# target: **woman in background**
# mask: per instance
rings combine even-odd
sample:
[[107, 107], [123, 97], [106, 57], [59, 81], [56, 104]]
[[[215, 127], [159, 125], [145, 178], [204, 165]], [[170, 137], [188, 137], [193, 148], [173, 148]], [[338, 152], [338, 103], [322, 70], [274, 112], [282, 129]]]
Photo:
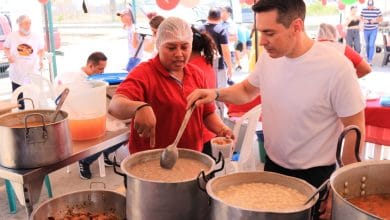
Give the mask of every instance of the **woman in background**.
[[357, 14], [357, 6], [351, 6], [350, 11], [350, 13], [346, 20], [347, 31], [346, 36], [346, 43], [358, 53], [360, 54], [361, 50], [360, 35], [361, 18]]

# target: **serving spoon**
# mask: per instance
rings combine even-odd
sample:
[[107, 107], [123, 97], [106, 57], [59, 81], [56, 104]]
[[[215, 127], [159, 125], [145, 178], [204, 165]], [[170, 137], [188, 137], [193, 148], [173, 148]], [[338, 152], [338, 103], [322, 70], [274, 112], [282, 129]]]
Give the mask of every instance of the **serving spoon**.
[[170, 145], [165, 148], [160, 157], [160, 165], [161, 167], [166, 169], [170, 169], [176, 164], [178, 157], [178, 152], [177, 145], [182, 136], [183, 133], [188, 123], [190, 117], [195, 107], [195, 105], [193, 105], [187, 110], [179, 130], [175, 140], [174, 140], [173, 144]]
[[65, 88], [63, 92], [62, 92], [58, 98], [59, 98], [59, 102], [51, 119], [51, 122], [54, 123], [61, 108], [66, 98], [69, 93], [69, 89], [67, 88]]

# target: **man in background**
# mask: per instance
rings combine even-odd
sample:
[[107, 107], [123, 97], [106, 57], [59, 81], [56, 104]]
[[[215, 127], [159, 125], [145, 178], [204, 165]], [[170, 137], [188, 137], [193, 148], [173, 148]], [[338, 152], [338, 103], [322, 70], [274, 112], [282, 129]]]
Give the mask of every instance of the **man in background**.
[[[89, 76], [97, 74], [103, 73], [105, 68], [107, 64], [107, 58], [104, 53], [100, 52], [94, 52], [88, 57], [86, 65], [78, 71], [74, 72], [64, 73], [58, 76], [56, 79], [57, 84], [61, 85], [62, 84], [69, 84], [79, 82], [87, 81]], [[90, 166], [103, 152], [105, 166], [112, 166], [113, 162], [109, 158], [109, 154], [117, 150], [122, 144], [117, 144], [103, 151], [86, 158], [79, 161], [80, 175], [81, 179], [91, 179], [92, 175], [90, 168]]]
[[374, 1], [372, 0], [368, 0], [367, 5], [367, 7], [362, 10], [361, 15], [364, 25], [364, 37], [366, 45], [367, 62], [372, 66], [372, 62], [375, 51], [375, 43], [377, 35], [379, 22], [380, 23], [383, 19], [381, 11], [379, 8], [374, 7]]
[[[44, 44], [43, 37], [31, 32], [31, 18], [27, 15], [22, 15], [17, 18], [18, 30], [10, 33], [7, 37], [4, 43], [4, 51], [10, 65], [8, 70], [10, 78], [12, 85], [12, 91], [14, 91], [20, 86], [25, 84], [30, 83], [30, 74], [38, 74], [39, 70], [43, 67]], [[24, 103], [23, 100], [20, 104], [20, 109], [24, 109]], [[18, 96], [18, 100], [24, 97], [22, 93]]]

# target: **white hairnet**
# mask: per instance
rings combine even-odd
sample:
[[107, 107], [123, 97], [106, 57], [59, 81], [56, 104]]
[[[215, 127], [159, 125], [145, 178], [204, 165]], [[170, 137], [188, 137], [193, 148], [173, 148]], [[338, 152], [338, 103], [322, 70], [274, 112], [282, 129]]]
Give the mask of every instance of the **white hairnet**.
[[333, 25], [322, 23], [321, 22], [319, 29], [317, 37], [318, 40], [328, 40], [335, 41], [337, 38], [337, 34], [336, 29]]
[[192, 45], [193, 35], [190, 25], [187, 22], [180, 18], [176, 17], [168, 17], [161, 23], [157, 30], [156, 37], [156, 47], [158, 50], [162, 44], [169, 42], [187, 42]]

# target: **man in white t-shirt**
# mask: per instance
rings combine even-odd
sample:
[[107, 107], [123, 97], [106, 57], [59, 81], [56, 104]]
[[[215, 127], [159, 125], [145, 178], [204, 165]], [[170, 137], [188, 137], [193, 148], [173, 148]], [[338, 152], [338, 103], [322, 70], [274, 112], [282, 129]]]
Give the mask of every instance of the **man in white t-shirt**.
[[[74, 72], [64, 73], [60, 75], [55, 79], [56, 83], [60, 85], [73, 83], [87, 81], [88, 76], [103, 73], [107, 63], [107, 58], [104, 53], [100, 52], [94, 52], [88, 57], [86, 65], [79, 70], [81, 71]], [[98, 153], [86, 158], [79, 161], [80, 173], [80, 177], [83, 179], [92, 179], [92, 174], [90, 170], [90, 165], [100, 156], [102, 152]], [[112, 166], [113, 162], [109, 158], [109, 154], [117, 150], [122, 144], [118, 144], [111, 147], [104, 151], [103, 150], [104, 160], [105, 166]]]
[[[9, 71], [9, 75], [12, 85], [12, 90], [15, 91], [19, 86], [30, 83], [30, 74], [37, 74], [42, 67], [42, 63], [44, 52], [44, 46], [43, 37], [35, 33], [31, 33], [31, 20], [29, 16], [25, 15], [18, 16], [17, 22], [19, 29], [16, 31], [10, 33], [7, 37], [4, 43], [4, 51], [7, 58], [10, 64], [8, 71]], [[19, 94], [18, 100], [22, 98], [24, 94]], [[24, 102], [21, 102], [21, 109], [24, 109]]]
[[[314, 42], [304, 31], [304, 22], [306, 7], [303, 0], [260, 0], [252, 7], [256, 14], [256, 27], [261, 33], [260, 43], [267, 52], [262, 54], [257, 63], [254, 71], [245, 81], [230, 87], [213, 90], [196, 90], [187, 97], [188, 107], [194, 102], [198, 105], [217, 100], [237, 104], [243, 104], [249, 102], [260, 93], [262, 99], [264, 140], [266, 152], [265, 170], [292, 176], [306, 180], [315, 187], [319, 187], [328, 178], [335, 169], [337, 139], [344, 126], [355, 125], [359, 127], [364, 135], [364, 109], [365, 105], [353, 66], [349, 60], [335, 49], [318, 42]], [[347, 163], [355, 162], [354, 153], [354, 134], [345, 139], [343, 161]], [[320, 219], [319, 201], [314, 210], [314, 219]]]

